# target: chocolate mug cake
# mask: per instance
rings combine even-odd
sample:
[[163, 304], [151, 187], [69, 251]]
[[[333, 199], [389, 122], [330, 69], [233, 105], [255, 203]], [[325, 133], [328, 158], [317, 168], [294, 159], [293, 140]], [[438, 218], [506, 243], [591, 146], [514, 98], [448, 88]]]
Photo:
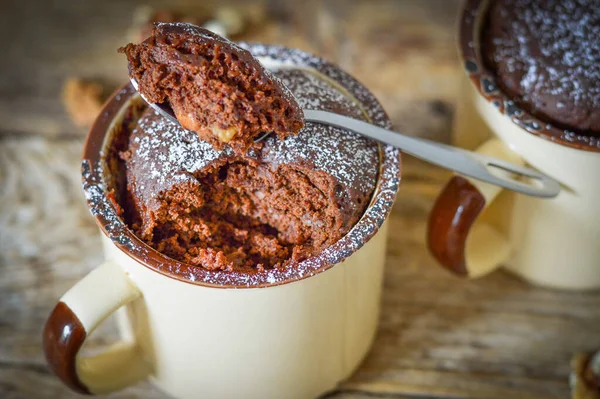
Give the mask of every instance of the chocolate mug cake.
[[463, 94], [455, 117], [453, 143], [486, 155], [530, 166], [558, 181], [564, 187], [554, 199], [542, 200], [516, 195], [457, 176], [450, 179], [438, 197], [430, 215], [428, 239], [430, 249], [442, 266], [463, 276], [480, 277], [501, 267], [532, 283], [547, 287], [574, 290], [597, 289], [600, 285], [600, 248], [596, 238], [600, 233], [600, 213], [597, 206], [600, 199], [600, 181], [597, 176], [600, 165], [600, 2], [596, 0], [561, 1], [553, 0], [468, 0], [464, 3], [459, 30], [459, 50], [465, 74]]
[[[127, 147], [121, 149], [120, 155], [126, 174], [126, 190], [120, 203], [133, 230], [150, 245], [173, 258], [211, 270], [231, 270], [251, 272], [298, 262], [334, 243], [347, 233], [361, 216], [370, 199], [375, 186], [379, 159], [377, 144], [356, 134], [309, 122], [297, 135], [281, 141], [276, 137], [269, 137], [256, 149], [245, 155], [235, 153], [229, 149], [215, 150], [195, 134], [169, 122], [151, 109], [146, 109], [129, 134]], [[316, 109], [333, 110], [358, 118], [365, 118], [359, 107], [340, 93], [334, 86], [306, 71], [285, 69], [274, 72], [294, 94], [300, 104], [309, 104]]]
[[[303, 124], [301, 107], [331, 111], [365, 120], [365, 116], [358, 104], [343, 94], [338, 87], [309, 71], [280, 66], [268, 71], [246, 50], [201, 28], [187, 24], [156, 24], [152, 36], [139, 45], [130, 44], [119, 50], [128, 56], [130, 74], [138, 83], [140, 91], [148, 101], [169, 101], [182, 125], [173, 124], [150, 108], [138, 111], [139, 117], [120, 134], [128, 136], [111, 153], [118, 154], [124, 181], [115, 193], [116, 203], [132, 229], [149, 245], [174, 259], [207, 269], [251, 273], [273, 268], [284, 268], [316, 254], [337, 241], [353, 227], [368, 204], [376, 183], [379, 158], [378, 144], [357, 134], [315, 123]], [[229, 140], [214, 141], [215, 124], [231, 133]], [[252, 137], [271, 131], [277, 133], [255, 144]], [[189, 118], [180, 115], [195, 115], [190, 131]], [[225, 108], [218, 113], [214, 106]]]
[[490, 4], [481, 34], [482, 56], [486, 65], [495, 76], [496, 83], [502, 91], [520, 107], [549, 123], [585, 136], [600, 136], [600, 0], [567, 1], [555, 0], [494, 0]]

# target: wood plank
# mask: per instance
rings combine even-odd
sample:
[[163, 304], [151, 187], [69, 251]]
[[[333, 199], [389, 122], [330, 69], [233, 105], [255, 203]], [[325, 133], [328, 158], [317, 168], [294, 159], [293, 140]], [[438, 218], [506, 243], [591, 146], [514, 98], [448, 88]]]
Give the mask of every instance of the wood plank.
[[[455, 278], [438, 267], [428, 253], [424, 241], [426, 216], [434, 197], [449, 174], [419, 161], [406, 158], [405, 173], [398, 201], [391, 216], [389, 245], [380, 329], [373, 350], [354, 376], [328, 397], [352, 398], [365, 397], [510, 398], [563, 398], [568, 396], [569, 357], [575, 352], [589, 350], [600, 346], [600, 293], [569, 293], [533, 287], [504, 272], [497, 272], [480, 280], [468, 281]], [[97, 230], [85, 207], [79, 187], [78, 165], [82, 141], [21, 138], [0, 139], [0, 163], [2, 195], [0, 203], [0, 396], [15, 398], [76, 397], [48, 373], [41, 351], [41, 330], [45, 319], [58, 297], [102, 259]], [[91, 337], [90, 350], [98, 349], [117, 338], [114, 323], [110, 319]], [[146, 383], [111, 396], [116, 398], [163, 397], [159, 392]]]

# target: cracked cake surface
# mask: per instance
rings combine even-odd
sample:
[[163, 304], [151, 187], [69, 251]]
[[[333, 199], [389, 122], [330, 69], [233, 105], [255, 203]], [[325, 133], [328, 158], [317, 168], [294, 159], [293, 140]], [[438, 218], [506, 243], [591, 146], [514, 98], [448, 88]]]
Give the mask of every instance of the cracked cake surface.
[[130, 76], [137, 82], [139, 91], [150, 103], [169, 103], [181, 125], [186, 129], [194, 131], [218, 150], [223, 149], [226, 144], [240, 154], [253, 147], [255, 139], [266, 132], [275, 132], [280, 139], [297, 134], [304, 124], [302, 112], [291, 92], [246, 50], [227, 40], [195, 25], [184, 23], [156, 23], [151, 36], [139, 44], [130, 43], [118, 50], [127, 56]]
[[[375, 142], [343, 129], [308, 122], [298, 134], [281, 139], [272, 135], [243, 155], [228, 147], [216, 149], [196, 134], [164, 119], [150, 109], [146, 109], [129, 134], [128, 145], [122, 149], [121, 156], [126, 172], [126, 193], [121, 194], [121, 202], [128, 223], [138, 236], [151, 246], [172, 258], [211, 270], [236, 270], [252, 272], [272, 268], [282, 268], [318, 253], [344, 236], [360, 218], [368, 204], [376, 184], [379, 165], [379, 147]], [[283, 68], [273, 72], [293, 94], [301, 107], [328, 110], [364, 120], [365, 116], [358, 104], [341, 90], [312, 71], [292, 68]]]

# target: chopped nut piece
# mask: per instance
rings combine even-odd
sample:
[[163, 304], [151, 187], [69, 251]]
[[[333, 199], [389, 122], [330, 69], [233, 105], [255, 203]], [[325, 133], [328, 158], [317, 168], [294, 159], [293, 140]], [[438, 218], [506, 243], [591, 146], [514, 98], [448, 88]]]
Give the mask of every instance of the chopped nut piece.
[[63, 102], [73, 122], [78, 126], [84, 127], [91, 125], [101, 110], [103, 101], [101, 97], [102, 91], [102, 87], [96, 83], [86, 82], [77, 78], [69, 78], [63, 87], [62, 98]]
[[223, 7], [218, 9], [215, 13], [215, 19], [223, 25], [227, 36], [236, 35], [240, 34], [245, 27], [246, 21], [240, 10], [230, 7]]
[[230, 141], [236, 134], [237, 133], [237, 129], [233, 127], [232, 127], [225, 129], [221, 129], [216, 127], [212, 127], [211, 129], [213, 133], [214, 134], [218, 137], [220, 141], [226, 143]]
[[571, 379], [571, 383], [572, 399], [600, 399], [600, 350], [594, 354], [585, 353], [581, 353], [574, 356], [571, 363], [572, 370]]

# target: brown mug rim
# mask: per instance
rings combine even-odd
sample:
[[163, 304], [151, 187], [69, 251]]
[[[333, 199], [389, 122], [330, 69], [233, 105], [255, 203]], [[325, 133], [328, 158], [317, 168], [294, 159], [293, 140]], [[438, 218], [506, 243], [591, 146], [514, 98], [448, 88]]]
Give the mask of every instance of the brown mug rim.
[[482, 59], [481, 52], [481, 23], [484, 19], [487, 11], [489, 0], [467, 0], [463, 8], [459, 26], [459, 50], [464, 69], [473, 85], [481, 96], [503, 115], [507, 117], [524, 131], [557, 144], [579, 150], [590, 152], [600, 152], [600, 138], [585, 135], [557, 126], [552, 123], [535, 116], [515, 104], [513, 100], [501, 91], [496, 82], [495, 75], [486, 66]]
[[[118, 215], [107, 195], [103, 169], [103, 151], [106, 139], [114, 120], [135, 95], [135, 91], [130, 84], [125, 84], [108, 99], [99, 115], [91, 127], [84, 148], [82, 160], [82, 175], [83, 187], [90, 210], [102, 232], [124, 253], [149, 269], [171, 278], [196, 285], [217, 288], [256, 288], [278, 286], [307, 278], [332, 268], [356, 252], [377, 233], [389, 214], [396, 197], [401, 177], [401, 155], [399, 150], [391, 146], [381, 145], [378, 180], [370, 203], [360, 220], [344, 237], [317, 255], [285, 269], [272, 269], [254, 274], [230, 272], [216, 272], [174, 260], [150, 247], [135, 235]], [[391, 123], [383, 108], [371, 92], [350, 75], [331, 63], [306, 52], [281, 46], [243, 43], [241, 45], [252, 52], [254, 56], [269, 57], [275, 61], [288, 60], [301, 67], [313, 68], [339, 84], [358, 100], [373, 124], [386, 128], [391, 128]]]

